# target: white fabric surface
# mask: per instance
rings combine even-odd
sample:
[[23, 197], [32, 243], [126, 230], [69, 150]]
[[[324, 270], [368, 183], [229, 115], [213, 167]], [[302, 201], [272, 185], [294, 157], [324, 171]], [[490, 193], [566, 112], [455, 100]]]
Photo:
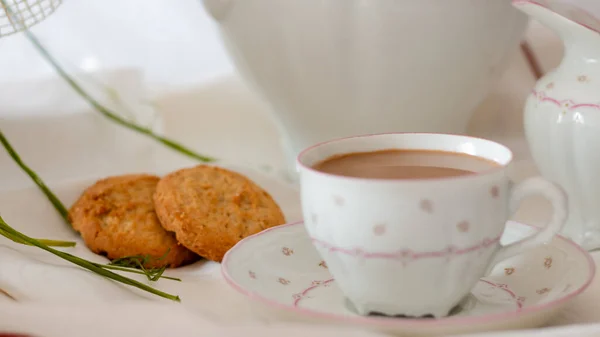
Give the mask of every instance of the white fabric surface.
[[[83, 336], [90, 337], [122, 336], [133, 337], [163, 337], [167, 336], [188, 337], [232, 337], [236, 336], [287, 337], [305, 336], [318, 337], [343, 336], [352, 337], [372, 337], [383, 336], [376, 333], [343, 328], [289, 324], [272, 324], [267, 327], [254, 324], [217, 324], [209, 318], [196, 315], [178, 305], [143, 303], [124, 303], [117, 306], [98, 305], [93, 307], [81, 307], [63, 306], [59, 304], [30, 306], [22, 305], [0, 306], [0, 330], [30, 334], [34, 336], [55, 337]], [[68, 322], [64, 321], [68, 316]]]
[[[177, 305], [141, 303], [123, 303], [118, 306], [97, 305], [92, 307], [76, 307], [57, 304], [43, 305], [18, 305], [0, 306], [0, 331], [15, 332], [47, 337], [104, 337], [108, 336], [151, 337], [175, 336], [180, 337], [250, 337], [254, 336], [267, 337], [331, 337], [335, 336], [354, 337], [374, 337], [383, 336], [382, 334], [339, 327], [295, 324], [291, 323], [275, 323], [267, 325], [245, 324], [217, 324], [209, 318], [195, 315]], [[516, 331], [468, 335], [472, 337], [591, 337], [600, 336], [600, 325], [582, 325], [557, 328], [526, 331]], [[64, 318], [68, 316], [68, 323]]]

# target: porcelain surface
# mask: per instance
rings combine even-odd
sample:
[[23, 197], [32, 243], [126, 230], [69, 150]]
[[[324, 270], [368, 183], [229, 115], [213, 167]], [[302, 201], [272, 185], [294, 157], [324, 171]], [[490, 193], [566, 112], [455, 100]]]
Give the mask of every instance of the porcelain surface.
[[[318, 144], [303, 151], [298, 157], [302, 210], [305, 224], [316, 248], [326, 262], [348, 300], [359, 313], [366, 315], [372, 312], [419, 317], [430, 315], [441, 317], [447, 315], [468, 293], [489, 268], [497, 262], [548, 241], [563, 227], [566, 217], [566, 197], [559, 187], [540, 178], [532, 178], [513, 186], [507, 174], [512, 158], [511, 150], [498, 143], [473, 137], [437, 134], [406, 133], [357, 136]], [[332, 175], [312, 169], [313, 165], [334, 155], [391, 149], [399, 149], [447, 151], [478, 156], [498, 164], [476, 174], [449, 178], [427, 179], [364, 179]], [[521, 200], [532, 195], [539, 195], [549, 200], [554, 209], [551, 219], [546, 228], [535, 237], [506, 247], [498, 244], [507, 220], [519, 207]]]
[[[365, 317], [356, 314], [345, 305], [344, 295], [314, 246], [302, 222], [274, 228], [243, 240], [226, 255], [222, 265], [222, 271], [226, 280], [238, 291], [252, 299], [263, 302], [271, 310], [288, 313], [290, 318], [308, 321], [327, 322], [331, 324], [353, 324], [358, 327], [378, 330], [393, 334], [416, 336], [450, 335], [462, 333], [505, 329], [538, 327], [552, 319], [552, 314], [585, 289], [591, 281], [595, 273], [595, 265], [589, 254], [570, 241], [562, 237], [557, 237], [550, 243], [511, 258], [497, 265], [490, 275], [478, 281], [473, 288], [470, 296], [453, 316], [439, 319], [419, 319], [376, 317]], [[536, 228], [510, 221], [501, 242], [508, 244], [536, 232]], [[443, 286], [446, 280], [440, 278], [438, 286]]]
[[600, 144], [600, 20], [581, 8], [566, 5], [558, 1], [514, 1], [515, 6], [555, 31], [562, 38], [565, 45], [565, 55], [559, 67], [551, 71], [537, 82], [526, 102], [524, 116], [526, 136], [534, 159], [544, 177], [560, 184], [567, 191], [570, 203], [569, 211], [570, 217], [563, 233], [578, 243], [591, 250], [600, 248]]
[[216, 19], [227, 49], [241, 74], [271, 106], [272, 113], [279, 124], [292, 172], [294, 158], [300, 150], [320, 141], [358, 134], [409, 131], [463, 133], [474, 109], [487, 94], [492, 84], [505, 67], [506, 55], [517, 47], [526, 25], [526, 16], [511, 7], [509, 0], [485, 1], [461, 0], [446, 1], [434, 0], [376, 0], [368, 1], [356, 0], [306, 1], [284, 0], [204, 0], [205, 6]]

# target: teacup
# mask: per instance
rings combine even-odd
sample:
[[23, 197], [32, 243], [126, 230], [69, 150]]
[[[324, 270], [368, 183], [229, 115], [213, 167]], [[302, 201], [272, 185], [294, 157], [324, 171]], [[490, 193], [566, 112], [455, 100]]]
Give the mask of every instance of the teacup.
[[[346, 298], [356, 312], [365, 315], [377, 313], [392, 316], [422, 317], [427, 316], [440, 317], [448, 315], [469, 293], [473, 286], [498, 262], [548, 242], [563, 227], [567, 214], [567, 202], [565, 194], [557, 185], [538, 177], [513, 185], [506, 172], [512, 160], [512, 153], [507, 147], [489, 140], [457, 135], [407, 133], [358, 136], [330, 141], [313, 146], [300, 153], [297, 160], [300, 175], [302, 210], [307, 230], [319, 252]], [[334, 155], [389, 149], [434, 150], [467, 154], [495, 162], [494, 168], [466, 176], [429, 179], [380, 179], [360, 178], [329, 174], [313, 169], [314, 165]], [[522, 199], [532, 195], [541, 195], [549, 200], [553, 207], [553, 215], [549, 224], [535, 235], [509, 245], [501, 245], [500, 240], [510, 215], [514, 213]]]

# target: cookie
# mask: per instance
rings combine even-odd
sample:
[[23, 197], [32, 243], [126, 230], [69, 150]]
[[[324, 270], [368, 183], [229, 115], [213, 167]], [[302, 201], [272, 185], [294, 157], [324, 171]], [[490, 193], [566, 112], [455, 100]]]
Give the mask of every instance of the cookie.
[[74, 204], [69, 211], [69, 218], [74, 229], [79, 232], [89, 249], [112, 260], [124, 257], [140, 255], [150, 257], [145, 265], [146, 269], [165, 266], [173, 268], [187, 264], [199, 259], [198, 256], [177, 242], [174, 234], [165, 230], [160, 224], [154, 208], [153, 195], [160, 178], [155, 176], [142, 174], [111, 177], [99, 181], [88, 188]]
[[180, 170], [163, 177], [158, 184], [154, 197], [156, 211], [163, 227], [167, 230], [175, 233], [178, 241], [184, 246], [205, 258], [219, 263], [227, 251], [242, 239], [266, 229], [285, 223], [284, 215], [277, 204], [268, 193], [248, 178], [238, 173], [214, 166], [200, 165], [195, 167]]

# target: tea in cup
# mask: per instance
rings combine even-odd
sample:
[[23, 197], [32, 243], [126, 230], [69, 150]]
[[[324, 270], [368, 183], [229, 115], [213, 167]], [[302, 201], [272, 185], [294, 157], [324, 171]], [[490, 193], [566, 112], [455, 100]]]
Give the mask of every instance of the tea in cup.
[[[489, 140], [457, 135], [414, 133], [359, 136], [329, 141], [309, 148], [300, 153], [297, 160], [300, 177], [302, 209], [306, 228], [315, 246], [353, 309], [362, 315], [375, 314], [421, 317], [427, 316], [444, 317], [465, 298], [478, 281], [498, 262], [548, 242], [564, 225], [567, 213], [566, 195], [557, 185], [536, 176], [514, 186], [506, 173], [513, 154], [507, 147]], [[553, 205], [553, 215], [549, 224], [535, 235], [506, 246], [499, 244], [507, 221], [516, 210], [521, 200], [532, 195], [543, 195]]]

